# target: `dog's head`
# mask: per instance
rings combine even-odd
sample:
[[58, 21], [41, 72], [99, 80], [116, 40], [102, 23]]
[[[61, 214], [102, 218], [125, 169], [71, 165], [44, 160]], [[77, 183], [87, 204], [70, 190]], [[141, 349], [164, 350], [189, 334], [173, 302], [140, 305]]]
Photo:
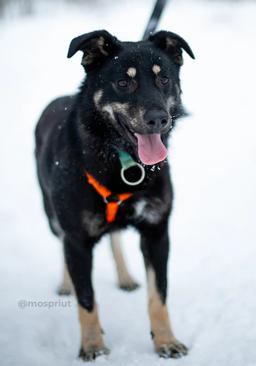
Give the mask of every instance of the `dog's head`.
[[162, 31], [150, 36], [148, 40], [137, 42], [121, 42], [106, 31], [96, 31], [78, 37], [72, 40], [67, 57], [71, 57], [79, 50], [83, 51], [82, 63], [87, 73], [87, 87], [93, 91], [92, 100], [97, 111], [102, 114], [103, 119], [107, 119], [128, 144], [132, 146], [143, 163], [149, 165], [155, 164], [165, 159], [167, 154], [166, 145], [166, 138], [176, 118], [182, 109], [180, 96], [179, 69], [183, 62], [182, 51], [183, 49], [194, 59], [193, 53], [186, 41], [175, 33]]

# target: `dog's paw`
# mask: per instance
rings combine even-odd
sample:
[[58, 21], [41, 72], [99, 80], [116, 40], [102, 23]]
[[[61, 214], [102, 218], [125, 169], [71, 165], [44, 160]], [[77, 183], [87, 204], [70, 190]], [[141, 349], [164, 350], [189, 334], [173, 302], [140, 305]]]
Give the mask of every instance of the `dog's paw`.
[[60, 296], [70, 296], [72, 294], [72, 290], [60, 287], [57, 291], [57, 294]]
[[174, 338], [172, 341], [165, 345], [158, 347], [156, 351], [160, 357], [165, 358], [180, 358], [188, 354], [188, 348], [176, 339]]
[[125, 282], [119, 283], [119, 288], [124, 291], [130, 292], [135, 290], [141, 286], [135, 281], [131, 279], [131, 280]]
[[90, 347], [89, 349], [85, 351], [82, 347], [80, 350], [79, 353], [79, 358], [86, 362], [92, 361], [101, 356], [105, 355], [109, 355], [110, 351], [107, 347], [103, 347], [99, 348], [95, 347]]

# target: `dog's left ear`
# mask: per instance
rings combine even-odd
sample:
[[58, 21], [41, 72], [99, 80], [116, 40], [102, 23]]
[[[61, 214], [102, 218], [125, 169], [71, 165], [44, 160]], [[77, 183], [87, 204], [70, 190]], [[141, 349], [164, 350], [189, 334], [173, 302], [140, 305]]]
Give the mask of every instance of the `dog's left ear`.
[[121, 47], [121, 42], [117, 38], [113, 36], [105, 30], [101, 30], [84, 34], [73, 39], [70, 45], [67, 57], [70, 58], [79, 50], [84, 53], [82, 60], [82, 64], [85, 68], [89, 68], [95, 66], [99, 66], [107, 58], [115, 54]]
[[155, 46], [161, 49], [167, 53], [167, 54], [173, 58], [175, 63], [181, 66], [183, 64], [182, 49], [184, 49], [188, 54], [191, 58], [195, 59], [193, 52], [188, 44], [183, 38], [176, 34], [171, 32], [164, 31], [160, 31], [155, 34], [150, 36], [149, 39]]

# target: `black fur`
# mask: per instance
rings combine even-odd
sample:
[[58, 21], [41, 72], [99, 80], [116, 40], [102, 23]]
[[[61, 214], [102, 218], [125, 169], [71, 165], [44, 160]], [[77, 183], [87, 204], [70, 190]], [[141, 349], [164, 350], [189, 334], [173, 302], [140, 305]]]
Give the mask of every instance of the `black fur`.
[[[125, 150], [139, 163], [136, 141], [132, 133], [161, 133], [165, 146], [171, 128], [183, 111], [180, 96], [179, 68], [182, 63], [182, 48], [193, 58], [193, 53], [188, 45], [181, 37], [169, 32], [158, 32], [147, 41], [135, 42], [121, 42], [105, 31], [97, 31], [78, 37], [71, 42], [68, 57], [72, 57], [79, 49], [84, 53], [82, 62], [87, 75], [77, 95], [59, 98], [51, 103], [42, 115], [36, 129], [36, 155], [38, 176], [43, 195], [44, 205], [53, 234], [63, 237], [66, 261], [72, 278], [79, 304], [90, 312], [93, 307], [94, 295], [91, 277], [93, 247], [102, 236], [110, 231], [122, 229], [130, 225], [136, 228], [141, 236], [141, 246], [146, 266], [151, 265], [155, 270], [158, 289], [164, 304], [166, 300], [167, 280], [167, 263], [169, 247], [168, 230], [168, 219], [172, 206], [173, 194], [170, 180], [168, 163], [165, 161], [154, 166], [145, 166], [146, 178], [139, 186], [133, 187], [127, 186], [120, 178], [120, 164], [116, 150]], [[105, 204], [102, 198], [87, 181], [84, 172], [89, 172], [102, 184], [114, 193], [133, 192], [133, 196], [120, 206], [115, 222], [111, 224], [106, 223], [105, 212]], [[129, 103], [125, 114], [114, 109], [113, 116], [103, 107], [112, 103]], [[135, 204], [141, 200], [145, 201], [143, 215], [135, 214]], [[158, 112], [166, 117], [164, 126], [155, 122], [158, 117], [154, 117]], [[136, 75], [133, 79], [125, 73], [130, 66], [136, 68]], [[153, 65], [159, 65], [161, 69], [158, 76], [152, 72]], [[102, 90], [101, 98], [95, 98], [95, 92]], [[143, 108], [145, 113], [139, 117], [139, 108]], [[168, 106], [168, 100], [172, 96], [172, 104]]]

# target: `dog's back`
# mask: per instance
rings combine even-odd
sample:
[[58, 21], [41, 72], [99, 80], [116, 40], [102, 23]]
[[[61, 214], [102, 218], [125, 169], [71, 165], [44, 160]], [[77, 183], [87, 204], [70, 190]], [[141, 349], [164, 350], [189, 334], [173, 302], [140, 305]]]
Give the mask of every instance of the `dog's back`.
[[41, 116], [37, 124], [35, 132], [36, 142], [36, 155], [39, 160], [42, 153], [41, 150], [50, 146], [51, 144], [49, 140], [54, 132], [56, 132], [62, 128], [66, 121], [71, 111], [75, 101], [75, 96], [64, 96], [58, 98], [54, 100], [46, 107]]
[[36, 127], [35, 134], [35, 138], [36, 142], [35, 151], [38, 177], [43, 196], [44, 207], [49, 221], [50, 228], [55, 235], [60, 236], [61, 230], [59, 226], [51, 195], [51, 179], [52, 167], [58, 163], [58, 159], [54, 161], [56, 155], [55, 151], [58, 147], [58, 136], [60, 132], [65, 126], [75, 103], [75, 96], [63, 96], [65, 97], [60, 97], [54, 100], [46, 107], [41, 116]]

